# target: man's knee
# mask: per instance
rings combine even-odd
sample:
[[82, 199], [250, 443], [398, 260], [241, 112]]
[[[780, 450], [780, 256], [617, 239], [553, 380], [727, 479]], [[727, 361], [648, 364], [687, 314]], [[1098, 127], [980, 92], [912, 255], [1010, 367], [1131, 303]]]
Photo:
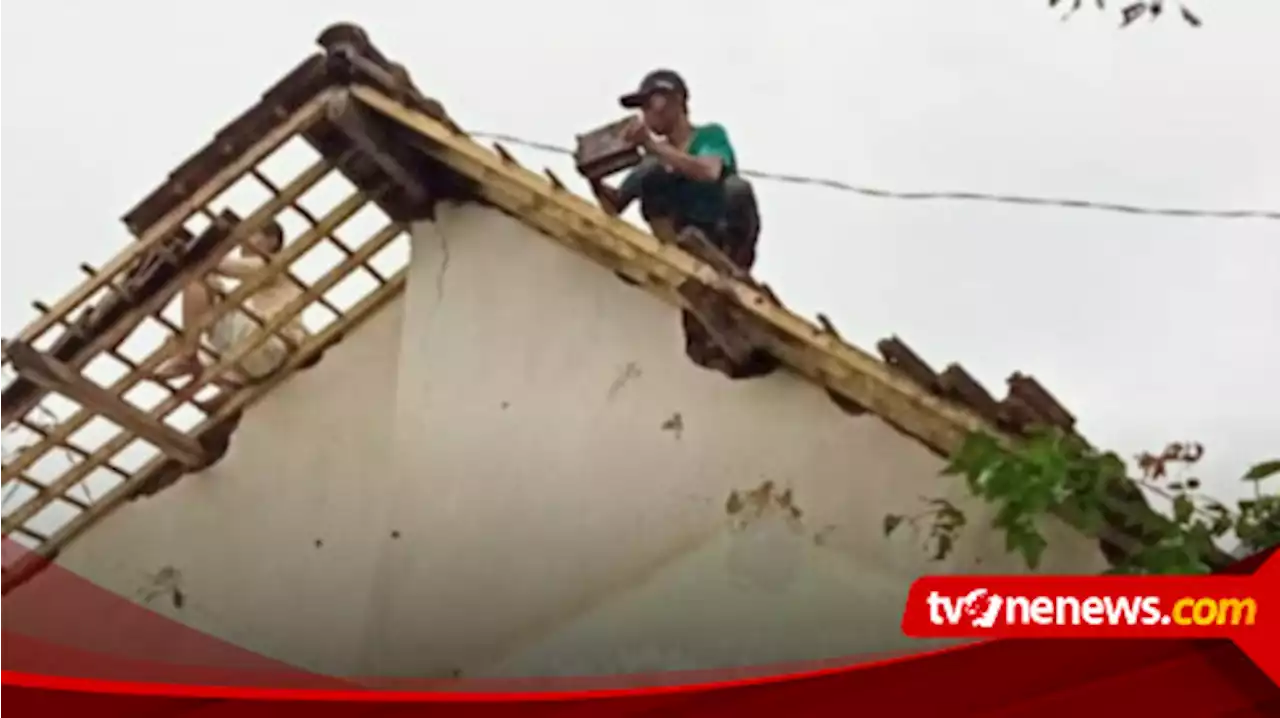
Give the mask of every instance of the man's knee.
[[637, 191], [641, 214], [647, 220], [672, 218], [678, 210], [672, 195], [669, 174], [659, 159], [653, 156], [646, 156], [637, 167], [632, 170]]
[[724, 185], [727, 202], [731, 208], [746, 207], [755, 207], [754, 191], [752, 185], [744, 178], [736, 174], [725, 179]]
[[736, 223], [748, 222], [758, 224], [758, 208], [752, 185], [746, 180], [738, 176], [733, 176], [725, 179], [725, 192], [727, 215]]

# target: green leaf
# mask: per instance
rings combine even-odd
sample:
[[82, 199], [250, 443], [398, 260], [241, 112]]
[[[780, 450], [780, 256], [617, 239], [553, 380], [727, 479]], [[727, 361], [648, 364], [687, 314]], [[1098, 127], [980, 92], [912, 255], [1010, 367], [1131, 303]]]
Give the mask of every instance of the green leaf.
[[1244, 481], [1261, 481], [1272, 476], [1280, 473], [1280, 459], [1276, 459], [1263, 462], [1251, 467], [1244, 477]]
[[1098, 506], [1094, 505], [1087, 505], [1080, 509], [1079, 514], [1080, 520], [1084, 528], [1091, 533], [1097, 533], [1101, 528], [1105, 521], [1102, 512]]
[[1019, 547], [1023, 554], [1028, 567], [1034, 570], [1038, 568], [1044, 551], [1047, 547], [1047, 541], [1037, 531], [1030, 534], [1021, 542]]
[[1098, 472], [1103, 479], [1113, 479], [1123, 477], [1126, 472], [1126, 467], [1123, 461], [1114, 453], [1108, 452], [1100, 457], [1098, 461]]
[[1208, 529], [1213, 537], [1221, 537], [1231, 530], [1233, 523], [1233, 515], [1230, 509], [1220, 502], [1213, 500], [1209, 500], [1203, 507], [1205, 512], [1211, 515], [1213, 520]]
[[1007, 499], [1015, 499], [1025, 494], [1033, 486], [1026, 468], [1012, 462], [997, 460], [991, 466], [983, 475], [979, 484], [979, 495], [991, 498], [1003, 497]]
[[1191, 499], [1185, 495], [1180, 495], [1173, 501], [1174, 516], [1176, 521], [1180, 524], [1186, 523], [1191, 517], [1194, 512], [1194, 505]]
[[962, 474], [974, 479], [985, 470], [1004, 453], [998, 442], [991, 436], [981, 432], [975, 432], [968, 435], [959, 450], [954, 456], [944, 473], [951, 474]]
[[1026, 520], [1008, 527], [1006, 535], [1006, 547], [1012, 551], [1016, 551], [1022, 555], [1028, 567], [1034, 570], [1038, 567], [1042, 555], [1048, 543], [1030, 520]]
[[890, 514], [886, 514], [883, 520], [883, 534], [887, 537], [899, 526], [904, 519], [903, 515]]

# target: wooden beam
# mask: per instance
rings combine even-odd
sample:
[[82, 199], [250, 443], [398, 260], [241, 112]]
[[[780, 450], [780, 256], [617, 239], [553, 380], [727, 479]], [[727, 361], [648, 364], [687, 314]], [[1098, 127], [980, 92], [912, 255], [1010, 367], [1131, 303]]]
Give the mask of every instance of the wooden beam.
[[405, 192], [412, 205], [425, 205], [430, 199], [430, 191], [426, 184], [420, 181], [402, 158], [396, 144], [390, 142], [385, 131], [352, 97], [349, 91], [344, 90], [334, 94], [326, 103], [326, 116], [330, 123], [346, 136], [361, 153], [376, 164], [391, 180]]
[[151, 416], [100, 386], [65, 364], [36, 350], [24, 342], [12, 342], [7, 348], [7, 353], [19, 375], [32, 381], [49, 391], [57, 392], [114, 422], [124, 429], [155, 445], [170, 457], [190, 467], [197, 467], [206, 462], [206, 456], [197, 441]]

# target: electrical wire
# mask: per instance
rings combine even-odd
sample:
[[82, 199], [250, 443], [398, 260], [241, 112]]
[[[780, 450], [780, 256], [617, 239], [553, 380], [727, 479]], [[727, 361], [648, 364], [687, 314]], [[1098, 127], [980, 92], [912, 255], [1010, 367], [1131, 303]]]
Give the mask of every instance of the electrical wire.
[[[1090, 210], [1125, 214], [1182, 218], [1280, 220], [1280, 210], [1256, 209], [1234, 210], [1214, 210], [1183, 208], [1152, 207], [1113, 202], [962, 191], [901, 191], [854, 184], [834, 179], [754, 170], [742, 170], [741, 174], [746, 177], [789, 184], [815, 186], [858, 194], [869, 198], [916, 201], [949, 201], [980, 202]], [[488, 132], [468, 132], [471, 137], [499, 142], [560, 155], [573, 155], [573, 149], [504, 133]]]

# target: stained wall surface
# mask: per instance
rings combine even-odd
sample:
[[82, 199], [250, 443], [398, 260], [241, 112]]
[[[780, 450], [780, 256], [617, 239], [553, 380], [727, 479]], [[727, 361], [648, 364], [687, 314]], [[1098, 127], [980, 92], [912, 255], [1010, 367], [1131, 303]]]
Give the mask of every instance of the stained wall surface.
[[[939, 460], [875, 418], [847, 416], [817, 388], [786, 372], [737, 383], [687, 361], [677, 312], [495, 210], [472, 205], [440, 208], [436, 222], [416, 225], [406, 294], [248, 413], [227, 457], [212, 469], [118, 511], [65, 551], [60, 563], [122, 594], [143, 600], [164, 568], [183, 585], [185, 607], [152, 598], [152, 606], [189, 624], [281, 660], [329, 673], [362, 676], [541, 675], [717, 667], [915, 648], [897, 633], [909, 581], [924, 573], [1007, 572], [1023, 568], [987, 526], [989, 509], [966, 499], [960, 482], [941, 478]], [[916, 513], [922, 495], [948, 497], [967, 510], [972, 528], [945, 562], [931, 563], [909, 530], [886, 540], [881, 529], [885, 512]], [[1054, 524], [1043, 571], [1085, 573], [1105, 568], [1095, 542]], [[793, 512], [766, 498], [757, 517], [747, 493], [767, 483], [788, 496]]]
[[[401, 350], [394, 445], [400, 471], [385, 522], [412, 532], [413, 539], [386, 547], [375, 570], [369, 665], [383, 672], [492, 674], [563, 672], [551, 658], [565, 644], [607, 669], [640, 650], [708, 666], [896, 649], [908, 644], [896, 632], [908, 583], [924, 572], [1018, 571], [1020, 560], [1005, 553], [1003, 537], [981, 529], [969, 534], [945, 563], [931, 564], [910, 532], [886, 541], [882, 529], [885, 512], [915, 513], [923, 496], [947, 496], [968, 509], [973, 526], [986, 527], [989, 509], [966, 500], [961, 482], [939, 478], [939, 460], [877, 419], [845, 415], [823, 392], [790, 373], [736, 382], [688, 362], [676, 311], [493, 209], [467, 206], [443, 209], [435, 223], [417, 227]], [[766, 482], [790, 494], [800, 517], [771, 540], [750, 542], [726, 510], [732, 493], [756, 489]], [[1086, 572], [1104, 568], [1094, 542], [1053, 525], [1054, 542], [1044, 570]], [[779, 584], [769, 599], [756, 599], [752, 584]], [[774, 639], [789, 624], [801, 627], [786, 642]]]

